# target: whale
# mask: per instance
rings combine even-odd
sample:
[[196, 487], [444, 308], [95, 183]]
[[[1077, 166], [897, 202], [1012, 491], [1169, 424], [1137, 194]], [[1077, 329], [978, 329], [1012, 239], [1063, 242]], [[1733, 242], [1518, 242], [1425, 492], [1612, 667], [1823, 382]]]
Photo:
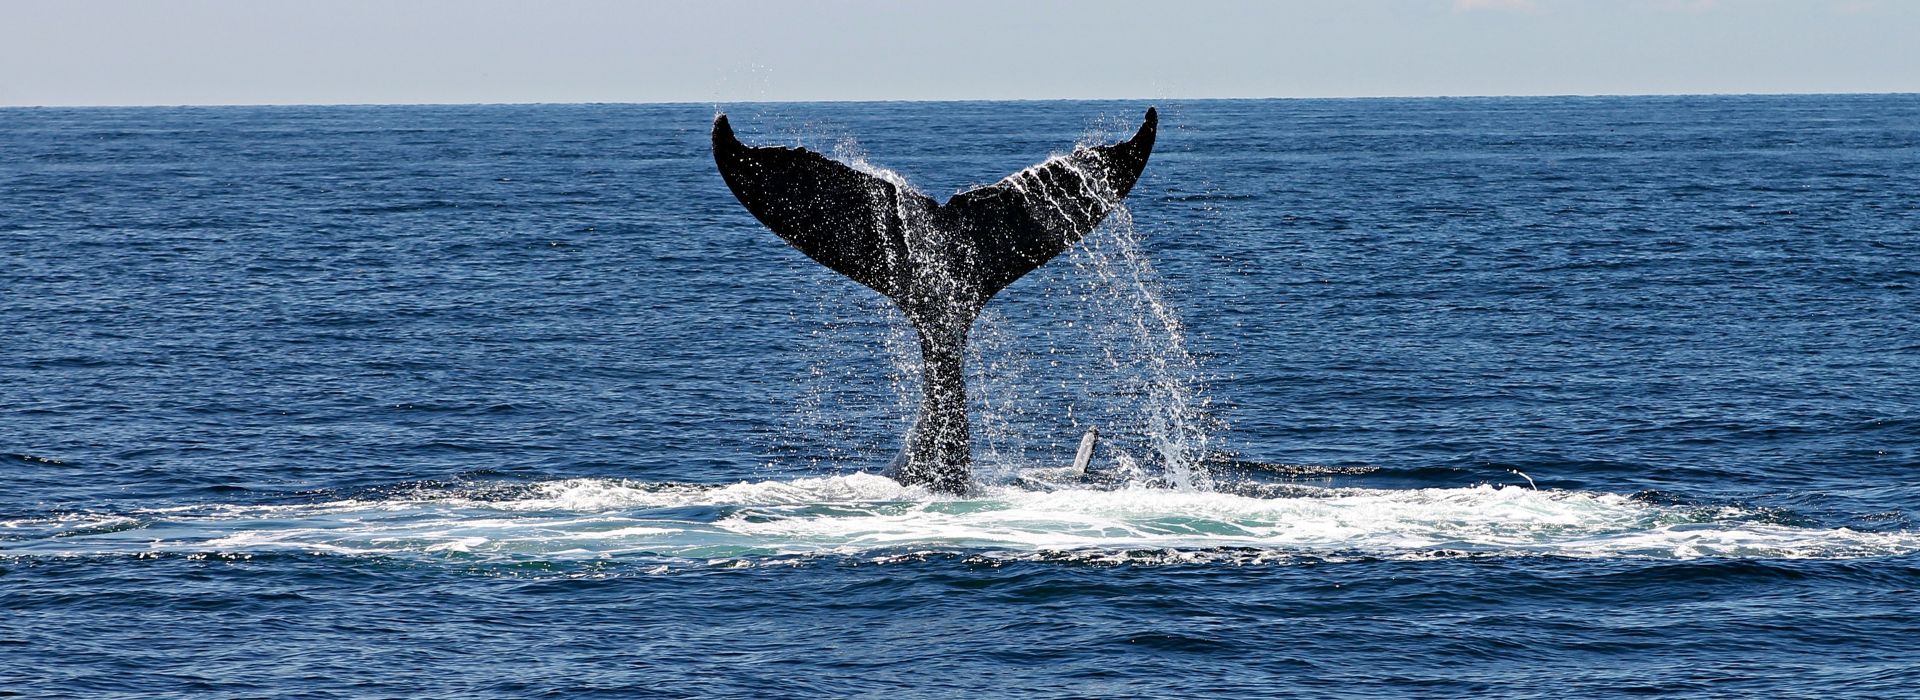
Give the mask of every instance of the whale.
[[1009, 285], [1075, 245], [1119, 206], [1141, 176], [1154, 147], [1158, 112], [1150, 106], [1134, 136], [1118, 143], [1080, 147], [1019, 171], [995, 183], [962, 191], [940, 204], [889, 171], [852, 165], [801, 147], [743, 145], [724, 113], [717, 114], [712, 127], [712, 152], [720, 175], [739, 203], [763, 225], [806, 257], [892, 300], [917, 332], [922, 362], [921, 402], [900, 457], [886, 471], [897, 482], [960, 495], [972, 488], [971, 440], [964, 367], [969, 332], [987, 302]]

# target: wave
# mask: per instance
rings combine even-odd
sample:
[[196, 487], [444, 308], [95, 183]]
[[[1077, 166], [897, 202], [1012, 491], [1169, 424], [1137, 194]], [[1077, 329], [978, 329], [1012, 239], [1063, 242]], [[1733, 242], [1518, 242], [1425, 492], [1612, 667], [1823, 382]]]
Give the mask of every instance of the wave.
[[1737, 507], [1660, 503], [1618, 494], [1487, 485], [1459, 488], [1383, 489], [1266, 485], [1219, 493], [1140, 487], [1035, 489], [1002, 484], [967, 497], [941, 496], [867, 473], [836, 476], [706, 485], [582, 478], [518, 485], [501, 483], [392, 491], [371, 496], [293, 505], [209, 504], [140, 510], [123, 514], [73, 514], [52, 518], [0, 520], [0, 558], [95, 555], [310, 553], [517, 561], [622, 559], [748, 564], [825, 556], [888, 560], [939, 553], [1002, 559], [1164, 562], [1283, 560], [1292, 557], [1566, 556], [1571, 557], [1832, 559], [1905, 555], [1920, 550], [1920, 534], [1789, 525], [1778, 512]]

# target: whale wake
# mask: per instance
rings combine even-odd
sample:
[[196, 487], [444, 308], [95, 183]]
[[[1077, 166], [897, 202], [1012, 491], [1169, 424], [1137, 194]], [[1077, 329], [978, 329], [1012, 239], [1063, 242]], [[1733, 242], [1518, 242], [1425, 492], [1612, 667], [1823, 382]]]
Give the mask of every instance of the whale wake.
[[0, 521], [0, 557], [107, 555], [246, 555], [281, 552], [492, 562], [614, 560], [672, 565], [750, 565], [834, 557], [881, 561], [903, 556], [953, 554], [993, 560], [1050, 559], [1116, 563], [1283, 562], [1292, 558], [1495, 556], [1832, 559], [1896, 555], [1920, 551], [1920, 535], [1800, 526], [1770, 511], [1730, 506], [1682, 506], [1652, 503], [1621, 494], [1488, 485], [1394, 490], [1269, 484], [1235, 493], [1134, 487], [1039, 489], [992, 485], [969, 497], [940, 495], [869, 473], [836, 476], [705, 485], [580, 478], [526, 484], [488, 483], [394, 489], [382, 494], [296, 504], [214, 504]]

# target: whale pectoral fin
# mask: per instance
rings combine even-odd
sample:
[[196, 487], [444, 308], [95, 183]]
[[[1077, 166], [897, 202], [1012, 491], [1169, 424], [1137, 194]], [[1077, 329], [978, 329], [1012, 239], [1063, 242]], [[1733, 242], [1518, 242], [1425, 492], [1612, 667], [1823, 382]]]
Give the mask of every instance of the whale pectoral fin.
[[894, 263], [905, 244], [900, 240], [902, 199], [927, 211], [933, 207], [930, 199], [812, 151], [793, 147], [747, 147], [737, 139], [724, 114], [716, 117], [712, 134], [714, 156], [722, 177], [740, 202], [761, 222], [795, 248], [821, 264], [887, 296], [896, 297], [905, 286]]
[[1150, 107], [1141, 126], [1130, 140], [1110, 145], [1078, 148], [1069, 155], [1053, 158], [990, 185], [957, 194], [939, 209], [942, 222], [975, 245], [982, 291], [987, 298], [1064, 251], [1092, 230], [1117, 206], [1137, 182], [1151, 154], [1157, 131], [1157, 112]]

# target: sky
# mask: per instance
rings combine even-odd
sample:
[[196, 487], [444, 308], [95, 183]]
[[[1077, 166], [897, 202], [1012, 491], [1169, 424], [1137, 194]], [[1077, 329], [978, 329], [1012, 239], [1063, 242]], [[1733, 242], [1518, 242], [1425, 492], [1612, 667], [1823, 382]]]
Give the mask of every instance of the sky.
[[730, 103], [742, 101], [1303, 97], [1624, 94], [1920, 92], [1920, 0], [1327, 0], [1323, 2], [1176, 0], [918, 2], [910, 0], [505, 1], [475, 0], [0, 0], [0, 106], [235, 104], [644, 102]]

